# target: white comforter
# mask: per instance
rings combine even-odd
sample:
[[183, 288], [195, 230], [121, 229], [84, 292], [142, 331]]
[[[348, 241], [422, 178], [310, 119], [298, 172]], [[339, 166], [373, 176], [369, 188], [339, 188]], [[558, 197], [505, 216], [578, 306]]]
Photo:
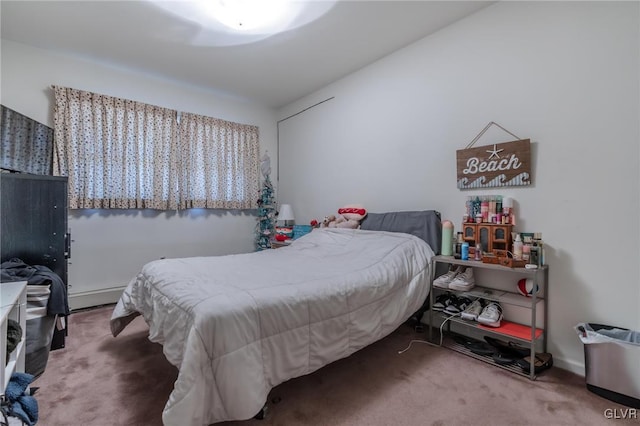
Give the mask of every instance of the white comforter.
[[290, 247], [238, 255], [159, 260], [148, 263], [125, 290], [112, 315], [111, 326], [114, 337], [140, 312], [150, 327], [149, 340], [163, 344], [164, 354], [171, 363], [179, 368], [179, 375], [163, 413], [164, 425], [205, 425], [221, 421], [248, 419], [257, 414], [265, 403], [270, 389], [289, 379], [310, 373], [331, 362], [343, 358], [389, 334], [421, 307], [429, 292], [429, 262], [434, 251], [422, 240], [409, 234], [343, 229], [318, 229], [292, 243]]

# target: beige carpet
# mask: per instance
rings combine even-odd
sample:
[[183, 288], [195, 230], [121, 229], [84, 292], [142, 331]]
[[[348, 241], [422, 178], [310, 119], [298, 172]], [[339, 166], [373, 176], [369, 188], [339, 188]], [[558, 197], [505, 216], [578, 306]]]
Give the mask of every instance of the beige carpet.
[[[640, 420], [607, 420], [604, 415], [606, 409], [620, 410], [624, 407], [597, 396], [586, 390], [583, 378], [556, 368], [547, 371], [534, 381], [445, 349], [415, 343], [409, 351], [398, 354], [411, 340], [425, 338], [407, 326], [402, 326], [388, 337], [343, 360], [338, 361], [310, 375], [288, 381], [272, 390], [266, 419], [221, 423], [226, 426], [317, 425], [345, 426], [350, 425], [571, 425], [640, 424]], [[112, 307], [102, 308], [71, 314], [67, 348], [51, 352], [45, 373], [32, 384], [41, 388], [36, 395], [40, 411], [39, 425], [49, 426], [92, 425], [161, 425], [161, 413], [178, 371], [165, 360], [160, 345], [147, 341], [147, 326], [141, 317], [136, 318], [117, 339], [110, 336], [109, 323]]]

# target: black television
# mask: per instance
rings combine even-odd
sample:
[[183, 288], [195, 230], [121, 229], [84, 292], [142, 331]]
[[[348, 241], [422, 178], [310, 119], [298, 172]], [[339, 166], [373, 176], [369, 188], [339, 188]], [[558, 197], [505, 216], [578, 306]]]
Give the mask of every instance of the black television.
[[0, 168], [6, 171], [19, 172], [42, 175], [52, 175], [53, 143], [53, 129], [5, 106], [0, 104], [1, 111], [0, 116]]

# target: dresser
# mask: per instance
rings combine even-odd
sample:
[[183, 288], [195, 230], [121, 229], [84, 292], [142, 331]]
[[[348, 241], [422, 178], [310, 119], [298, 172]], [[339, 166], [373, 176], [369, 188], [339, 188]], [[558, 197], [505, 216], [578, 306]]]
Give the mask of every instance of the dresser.
[[[67, 177], [2, 172], [0, 176], [1, 195], [0, 200], [0, 243], [1, 262], [17, 257], [29, 265], [41, 265], [50, 269], [62, 279], [68, 289], [67, 270], [67, 262], [70, 255], [70, 236], [67, 229], [68, 212], [67, 187]], [[65, 338], [67, 329], [54, 331], [51, 349], [57, 349], [65, 346]]]

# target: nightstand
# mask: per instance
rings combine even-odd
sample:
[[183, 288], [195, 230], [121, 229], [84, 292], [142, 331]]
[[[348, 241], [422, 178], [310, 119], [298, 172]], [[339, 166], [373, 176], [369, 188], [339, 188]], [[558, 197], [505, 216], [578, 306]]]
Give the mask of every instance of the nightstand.
[[271, 248], [274, 249], [289, 246], [293, 240], [288, 240], [282, 241], [272, 240], [270, 243]]

